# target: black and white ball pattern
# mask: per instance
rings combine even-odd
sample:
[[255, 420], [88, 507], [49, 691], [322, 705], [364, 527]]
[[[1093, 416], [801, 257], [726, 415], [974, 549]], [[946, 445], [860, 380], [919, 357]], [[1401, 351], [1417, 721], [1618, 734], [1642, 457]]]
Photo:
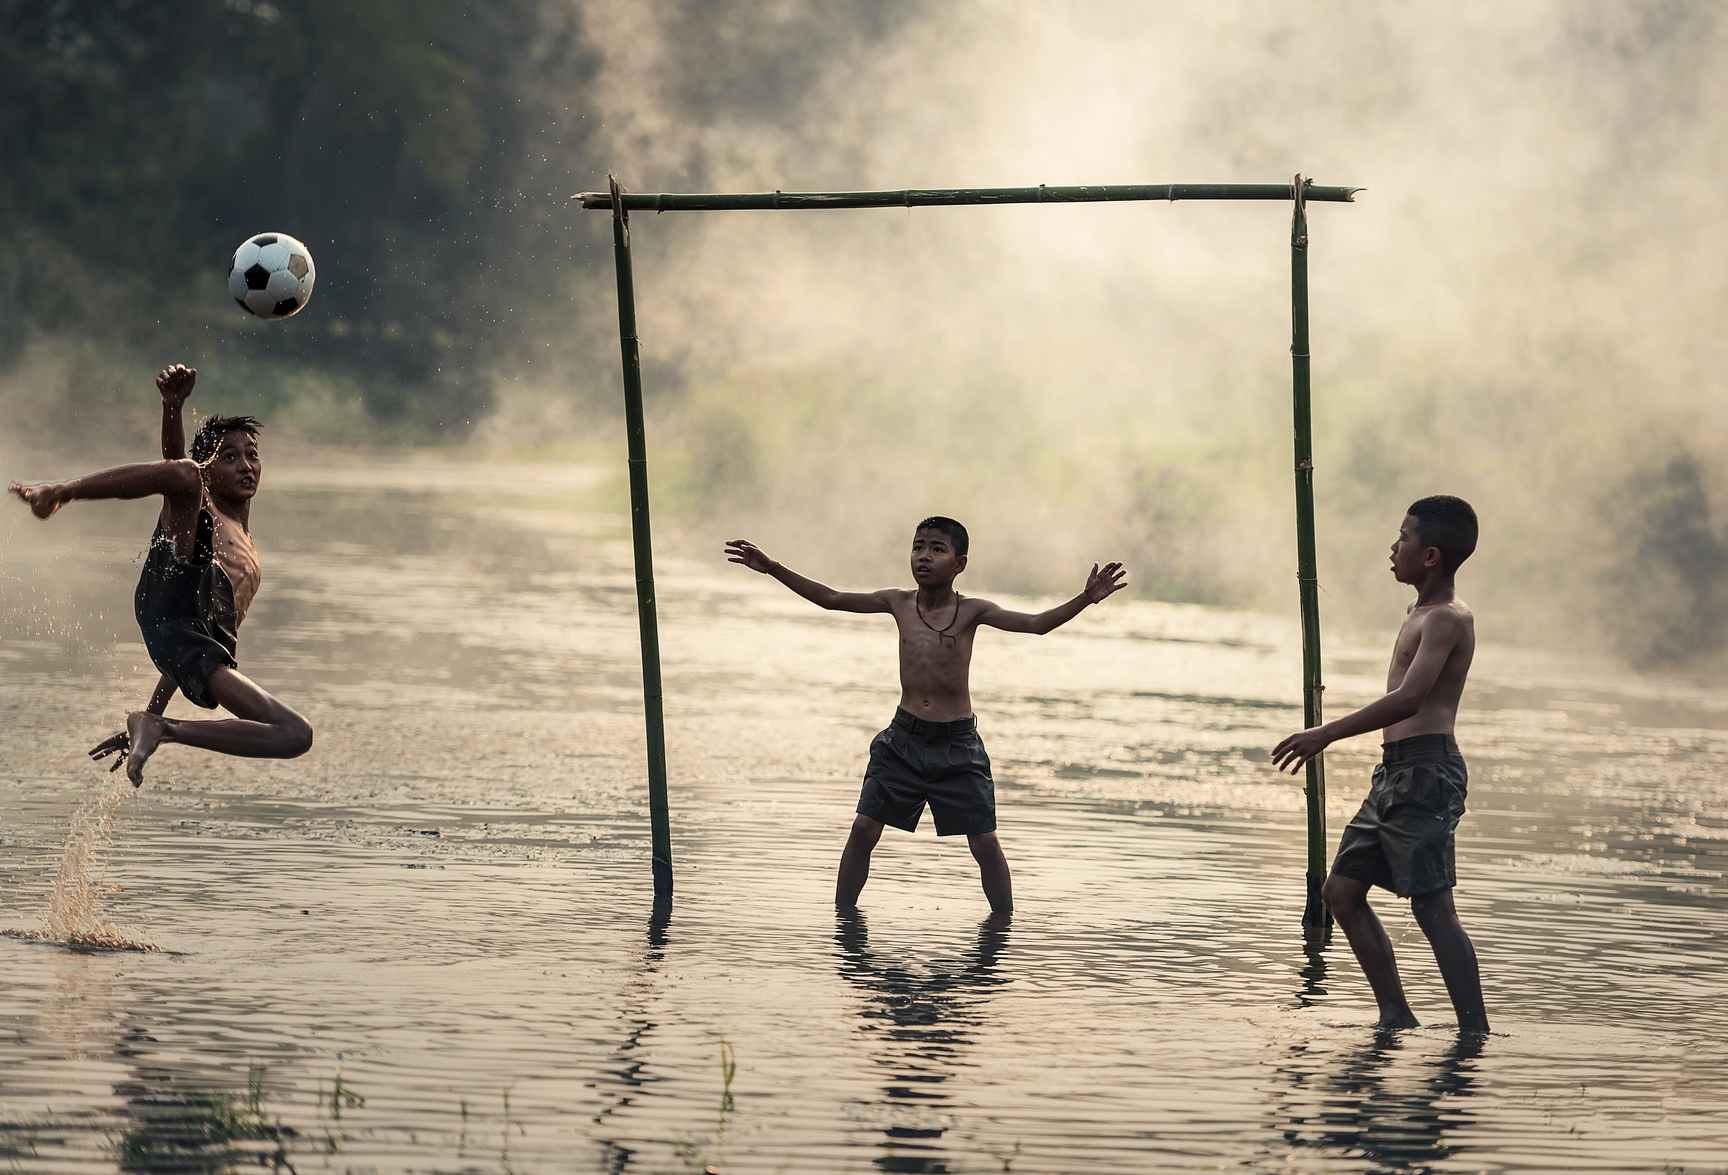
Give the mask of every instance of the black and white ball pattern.
[[292, 316], [305, 306], [313, 291], [316, 269], [309, 251], [299, 240], [282, 233], [265, 233], [250, 238], [239, 246], [233, 257], [228, 278], [228, 289], [235, 301], [251, 314], [267, 319], [279, 319]]

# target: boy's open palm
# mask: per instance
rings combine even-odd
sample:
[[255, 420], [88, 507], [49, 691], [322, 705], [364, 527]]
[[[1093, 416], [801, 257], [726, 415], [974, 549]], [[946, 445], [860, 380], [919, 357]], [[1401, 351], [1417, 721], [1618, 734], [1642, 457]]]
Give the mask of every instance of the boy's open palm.
[[156, 385], [164, 401], [171, 404], [182, 404], [190, 395], [194, 387], [197, 375], [196, 369], [180, 364], [173, 364], [156, 375]]
[[726, 542], [725, 549], [729, 561], [746, 567], [760, 573], [768, 573], [773, 565], [773, 560], [748, 540], [736, 539]]
[[1100, 603], [1110, 595], [1124, 587], [1126, 583], [1124, 566], [1118, 562], [1109, 562], [1101, 568], [1095, 563], [1089, 574], [1083, 594], [1091, 604]]

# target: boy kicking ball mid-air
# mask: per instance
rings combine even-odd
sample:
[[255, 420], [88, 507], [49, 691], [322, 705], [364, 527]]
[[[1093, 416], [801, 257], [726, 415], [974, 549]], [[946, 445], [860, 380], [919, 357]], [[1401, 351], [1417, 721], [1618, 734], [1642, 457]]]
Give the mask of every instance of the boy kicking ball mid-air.
[[1294, 772], [1336, 740], [1384, 728], [1383, 762], [1374, 770], [1369, 796], [1344, 830], [1335, 862], [1322, 890], [1323, 899], [1343, 929], [1376, 997], [1380, 1030], [1417, 1026], [1402, 987], [1389, 937], [1365, 899], [1372, 884], [1411, 900], [1413, 913], [1433, 950], [1463, 1031], [1488, 1032], [1476, 953], [1454, 909], [1456, 827], [1465, 811], [1467, 771], [1453, 735], [1456, 717], [1475, 648], [1474, 615], [1455, 594], [1454, 575], [1476, 546], [1479, 526], [1473, 509], [1460, 498], [1435, 495], [1412, 504], [1391, 550], [1392, 574], [1418, 592], [1396, 639], [1389, 670], [1387, 695], [1350, 715], [1285, 738], [1272, 752], [1277, 767]]
[[856, 815], [839, 867], [835, 902], [841, 910], [853, 909], [868, 877], [871, 855], [885, 824], [913, 833], [926, 804], [931, 808], [938, 836], [967, 835], [992, 912], [1003, 915], [1012, 911], [1011, 878], [996, 832], [995, 802], [989, 760], [978, 735], [969, 694], [969, 667], [975, 633], [981, 625], [1018, 633], [1046, 634], [1124, 586], [1124, 572], [1119, 562], [1093, 567], [1082, 592], [1064, 604], [1037, 614], [1011, 612], [983, 599], [963, 598], [952, 585], [967, 564], [968, 534], [959, 521], [934, 516], [918, 524], [913, 537], [910, 562], [916, 590], [887, 589], [866, 593], [841, 592], [802, 576], [776, 562], [747, 540], [731, 540], [725, 547], [730, 561], [772, 576], [800, 596], [827, 610], [891, 614], [898, 625], [901, 699], [891, 725], [874, 738]]
[[[135, 593], [135, 610], [146, 648], [162, 677], [146, 709], [129, 714], [126, 729], [91, 750], [93, 759], [119, 753], [133, 785], [142, 785], [144, 765], [161, 744], [176, 743], [243, 757], [290, 758], [303, 754], [312, 744], [313, 730], [303, 718], [237, 671], [235, 635], [261, 582], [260, 566], [249, 528], [250, 507], [261, 478], [256, 421], [249, 417], [210, 417], [199, 430], [186, 457], [181, 412], [197, 376], [195, 370], [176, 364], [156, 377], [163, 401], [163, 460], [119, 467], [67, 481], [8, 487], [44, 521], [70, 501], [162, 496], [163, 506]], [[176, 689], [205, 710], [219, 705], [237, 717], [228, 721], [168, 720], [161, 716]]]

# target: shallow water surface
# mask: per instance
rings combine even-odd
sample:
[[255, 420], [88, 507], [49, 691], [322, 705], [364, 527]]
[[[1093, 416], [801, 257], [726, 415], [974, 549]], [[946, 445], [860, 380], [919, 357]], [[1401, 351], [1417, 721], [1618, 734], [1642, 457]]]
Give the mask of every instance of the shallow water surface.
[[[886, 618], [828, 616], [719, 558], [720, 536], [662, 542], [659, 561], [678, 900], [658, 914], [650, 904], [636, 627], [627, 533], [611, 499], [586, 474], [541, 470], [468, 469], [466, 479], [381, 462], [298, 470], [273, 482], [257, 513], [266, 584], [241, 642], [242, 667], [313, 720], [318, 744], [302, 761], [253, 764], [168, 748], [136, 795], [82, 758], [151, 687], [128, 609], [150, 511], [78, 506], [42, 528], [16, 512], [0, 521], [0, 929], [41, 928], [73, 817], [114, 808], [100, 916], [148, 954], [0, 939], [0, 1170], [592, 1171], [1553, 1170], [1728, 1171], [1728, 795], [1728, 705], [1698, 682], [1609, 676], [1551, 657], [1485, 646], [1459, 738], [1471, 763], [1470, 811], [1460, 836], [1458, 907], [1481, 952], [1494, 1036], [1460, 1043], [1431, 957], [1405, 906], [1379, 899], [1424, 1029], [1377, 1039], [1370, 995], [1344, 943], [1306, 944], [1300, 932], [1304, 828], [1300, 786], [1268, 768], [1265, 751], [1295, 724], [1296, 631], [1287, 620], [1119, 597], [1047, 640], [981, 635], [973, 677], [1020, 908], [1007, 925], [988, 919], [965, 843], [885, 833], [860, 915], [835, 917], [831, 884], [869, 738], [892, 713], [895, 645]], [[1328, 634], [1332, 706], [1372, 696], [1385, 652]], [[1328, 754], [1331, 836], [1361, 798], [1375, 748], [1361, 739]]]

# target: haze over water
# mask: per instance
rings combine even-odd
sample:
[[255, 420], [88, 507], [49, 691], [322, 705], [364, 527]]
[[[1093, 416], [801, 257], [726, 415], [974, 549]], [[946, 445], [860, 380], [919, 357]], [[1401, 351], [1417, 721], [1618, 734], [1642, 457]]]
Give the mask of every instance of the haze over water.
[[[104, 917], [159, 953], [93, 953], [0, 938], [0, 1170], [240, 1170], [281, 1158], [298, 1170], [1023, 1172], [1087, 1170], [1724, 1170], [1728, 1132], [1727, 704], [1708, 686], [1519, 650], [1489, 614], [1459, 737], [1471, 766], [1470, 809], [1460, 833], [1458, 906], [1479, 947], [1495, 1036], [1460, 1048], [1437, 971], [1405, 906], [1378, 897], [1424, 1029], [1376, 1040], [1371, 999], [1342, 938], [1311, 952], [1300, 935], [1304, 831], [1300, 785], [1271, 771], [1265, 751], [1298, 722], [1299, 653], [1293, 619], [1118, 596], [1047, 639], [981, 636], [973, 680], [1020, 907], [1008, 928], [991, 927], [964, 844], [886, 833], [859, 919], [835, 919], [831, 884], [869, 739], [894, 706], [894, 638], [885, 618], [830, 616], [719, 558], [726, 532], [664, 531], [658, 551], [678, 898], [669, 919], [651, 920], [634, 593], [617, 481], [580, 468], [295, 455], [272, 465], [255, 516], [267, 579], [241, 640], [241, 667], [312, 718], [319, 741], [305, 760], [251, 764], [168, 748], [114, 817]], [[152, 506], [75, 506], [43, 527], [16, 509], [0, 521], [0, 929], [40, 925], [73, 811], [117, 785], [82, 756], [152, 684], [129, 609]], [[1326, 632], [1331, 712], [1373, 696], [1403, 599], [1389, 584], [1381, 629]], [[1363, 793], [1375, 747], [1363, 738], [1328, 753], [1331, 839]], [[1037, 535], [985, 532], [960, 588], [1002, 599], [1001, 547], [1036, 548]], [[1378, 535], [1331, 576], [1380, 574]], [[902, 550], [874, 556], [878, 586], [905, 581]], [[758, 530], [749, 536], [810, 575], [827, 571]]]

